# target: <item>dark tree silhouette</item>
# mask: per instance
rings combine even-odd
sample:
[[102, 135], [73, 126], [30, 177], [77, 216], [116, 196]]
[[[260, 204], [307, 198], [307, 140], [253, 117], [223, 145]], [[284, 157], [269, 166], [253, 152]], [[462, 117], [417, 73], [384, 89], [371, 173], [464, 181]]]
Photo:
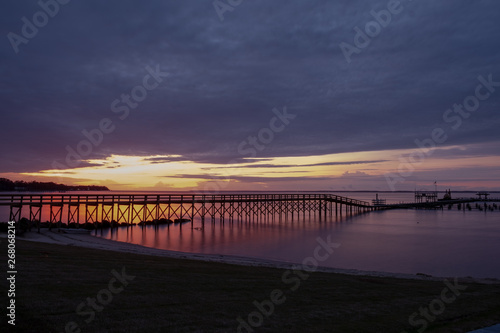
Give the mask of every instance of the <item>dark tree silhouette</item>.
[[35, 181], [31, 182], [19, 181], [12, 181], [8, 179], [4, 178], [0, 178], [0, 191], [29, 191], [33, 192], [40, 191], [77, 191], [81, 190], [100, 191], [106, 191], [110, 190], [105, 186], [87, 185], [71, 185], [57, 184], [53, 182], [39, 182]]

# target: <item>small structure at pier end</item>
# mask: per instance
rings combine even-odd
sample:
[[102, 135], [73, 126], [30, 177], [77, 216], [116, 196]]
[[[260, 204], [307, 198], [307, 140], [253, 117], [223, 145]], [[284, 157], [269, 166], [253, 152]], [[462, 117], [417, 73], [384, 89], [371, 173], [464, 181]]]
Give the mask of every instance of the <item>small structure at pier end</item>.
[[438, 198], [438, 196], [437, 191], [415, 191], [415, 202], [418, 203], [429, 203], [436, 202]]
[[[486, 202], [488, 200], [488, 196], [491, 194], [487, 192], [479, 192], [475, 194], [478, 196], [478, 197], [480, 201], [484, 199]], [[484, 198], [483, 197], [484, 195]]]
[[386, 204], [386, 199], [379, 199], [378, 192], [376, 195], [376, 198], [372, 200], [372, 205], [375, 206], [385, 206]]

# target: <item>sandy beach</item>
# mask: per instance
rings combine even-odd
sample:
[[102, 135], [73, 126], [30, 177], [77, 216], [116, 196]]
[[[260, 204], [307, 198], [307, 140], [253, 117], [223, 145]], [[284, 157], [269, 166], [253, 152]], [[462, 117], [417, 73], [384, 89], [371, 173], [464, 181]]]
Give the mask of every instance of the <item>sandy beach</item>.
[[[421, 307], [430, 305], [452, 281], [464, 289], [452, 304], [447, 304], [445, 313], [429, 327], [428, 332], [467, 331], [498, 324], [499, 281], [450, 280], [446, 282], [443, 278], [326, 268], [318, 268], [316, 273], [301, 271], [297, 264], [226, 255], [209, 255], [168, 251], [94, 237], [89, 234], [67, 233], [44, 229], [40, 234], [35, 231], [16, 236], [16, 329], [27, 332], [62, 331], [68, 323], [75, 323], [82, 331], [105, 332], [162, 332], [166, 331], [187, 332], [234, 332], [241, 323], [238, 318], [246, 320], [257, 313], [256, 302], [266, 302], [274, 291], [282, 291], [285, 302], [275, 306], [275, 311], [262, 322], [262, 329], [272, 331], [310, 331], [371, 332], [375, 331], [398, 332], [409, 328], [408, 317]], [[82, 303], [96, 295], [101, 298], [115, 270], [133, 279], [121, 292], [102, 304], [105, 311], [99, 312], [90, 320], [86, 313], [78, 310]], [[6, 244], [5, 239], [0, 239], [0, 243]]]

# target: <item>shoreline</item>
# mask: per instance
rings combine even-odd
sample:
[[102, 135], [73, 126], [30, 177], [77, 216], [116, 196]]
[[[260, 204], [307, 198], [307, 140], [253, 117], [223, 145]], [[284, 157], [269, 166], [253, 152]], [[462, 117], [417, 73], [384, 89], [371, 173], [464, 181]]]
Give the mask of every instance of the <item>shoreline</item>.
[[[251, 267], [263, 267], [281, 269], [287, 270], [296, 268], [299, 263], [295, 263], [261, 258], [218, 254], [210, 254], [183, 252], [152, 248], [141, 245], [106, 239], [86, 234], [68, 234], [41, 228], [40, 233], [33, 231], [29, 231], [21, 235], [16, 236], [16, 239], [21, 240], [87, 248], [125, 253], [131, 253], [152, 256], [220, 263]], [[426, 275], [385, 272], [379, 271], [367, 271], [352, 269], [346, 269], [318, 266], [314, 272], [340, 274], [357, 276], [380, 277], [429, 281], [441, 281], [445, 279], [456, 278], [454, 277], [441, 277]], [[486, 284], [500, 284], [500, 280], [495, 278], [458, 277], [461, 281]], [[1, 233], [0, 238], [7, 238], [7, 233]]]

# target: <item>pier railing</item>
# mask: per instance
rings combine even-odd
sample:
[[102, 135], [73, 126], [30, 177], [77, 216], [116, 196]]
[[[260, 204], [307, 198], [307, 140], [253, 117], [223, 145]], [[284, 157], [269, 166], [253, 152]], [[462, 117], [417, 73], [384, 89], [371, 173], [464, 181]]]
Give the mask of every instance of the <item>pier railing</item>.
[[341, 196], [329, 194], [262, 194], [219, 194], [215, 195], [199, 194], [0, 194], [0, 206], [8, 206], [18, 204], [41, 204], [45, 205], [56, 204], [65, 204], [78, 203], [85, 204], [132, 203], [146, 203], [150, 204], [171, 202], [178, 203], [192, 201], [199, 203], [203, 202], [244, 201], [265, 201], [310, 200], [325, 200], [346, 203], [359, 206], [371, 206], [368, 202]]

